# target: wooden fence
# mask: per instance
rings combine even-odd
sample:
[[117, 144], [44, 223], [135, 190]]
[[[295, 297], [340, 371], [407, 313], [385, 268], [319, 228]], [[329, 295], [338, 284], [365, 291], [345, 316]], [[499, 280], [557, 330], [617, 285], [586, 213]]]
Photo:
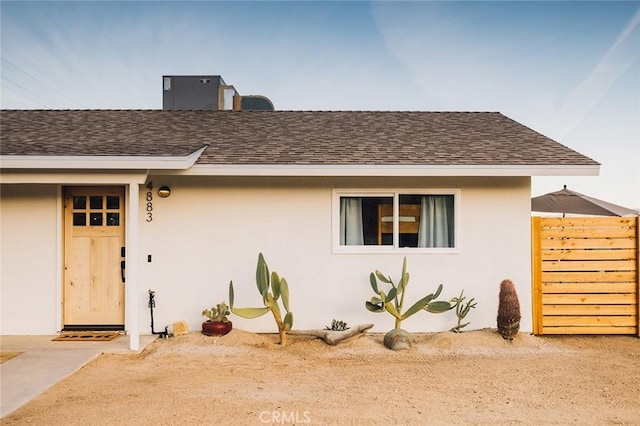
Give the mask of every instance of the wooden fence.
[[532, 217], [533, 328], [534, 334], [635, 334], [640, 336], [639, 308], [640, 304], [639, 261], [640, 230], [638, 217], [612, 217], [550, 218]]

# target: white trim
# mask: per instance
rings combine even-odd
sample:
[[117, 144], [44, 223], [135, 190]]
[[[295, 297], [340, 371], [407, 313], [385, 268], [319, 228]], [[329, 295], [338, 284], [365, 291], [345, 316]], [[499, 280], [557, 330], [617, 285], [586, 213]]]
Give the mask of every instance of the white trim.
[[599, 175], [600, 165], [418, 165], [366, 165], [264, 164], [248, 164], [244, 165], [226, 164], [195, 164], [207, 146], [187, 156], [18, 156], [0, 156], [0, 170], [6, 169], [75, 170], [83, 170], [88, 172], [96, 170], [156, 170], [165, 175], [211, 176], [355, 176], [361, 177], [378, 176], [595, 176]]
[[78, 173], [69, 172], [57, 173], [49, 171], [43, 173], [39, 173], [35, 171], [24, 172], [12, 171], [3, 171], [0, 174], [0, 183], [5, 184], [60, 184], [66, 186], [93, 185], [126, 185], [132, 182], [140, 184], [144, 184], [147, 179], [148, 171], [147, 170], [137, 173], [132, 172], [126, 173], [98, 173], [100, 174], [77, 172]]
[[129, 335], [130, 349], [135, 351], [139, 350], [140, 342], [139, 311], [139, 275], [138, 271], [139, 253], [139, 228], [138, 224], [139, 206], [139, 186], [138, 182], [132, 182], [128, 187], [128, 192], [125, 198], [126, 214], [125, 230], [126, 232], [126, 254], [125, 258], [126, 264], [125, 301], [125, 328]]
[[63, 326], [63, 314], [62, 310], [63, 306], [63, 298], [64, 262], [64, 210], [63, 189], [61, 185], [57, 185], [56, 192], [56, 249], [55, 262], [57, 270], [55, 282], [56, 290], [56, 330], [62, 330]]
[[599, 174], [600, 165], [577, 165], [573, 166], [561, 165], [468, 165], [443, 165], [439, 166], [427, 165], [208, 165], [197, 164], [189, 169], [177, 171], [167, 171], [166, 174], [177, 175], [216, 176], [356, 176], [361, 177], [378, 176], [595, 176]]
[[[462, 200], [461, 189], [435, 188], [360, 189], [341, 188], [332, 190], [332, 253], [337, 254], [396, 254], [400, 253], [411, 254], [461, 254], [461, 210]], [[393, 197], [394, 215], [393, 234], [397, 236], [399, 229], [399, 195], [436, 195], [438, 194], [454, 195], [455, 234], [454, 248], [434, 248], [398, 247], [398, 238], [394, 238], [394, 244], [381, 246], [370, 245], [352, 246], [340, 245], [340, 196], [364, 197], [368, 196], [383, 197]]]
[[99, 170], [110, 169], [114, 170], [149, 169], [165, 169], [169, 170], [182, 169], [187, 169], [193, 166], [207, 146], [204, 146], [198, 150], [186, 156], [64, 156], [8, 155], [0, 156], [0, 168], [7, 169], [76, 169]]

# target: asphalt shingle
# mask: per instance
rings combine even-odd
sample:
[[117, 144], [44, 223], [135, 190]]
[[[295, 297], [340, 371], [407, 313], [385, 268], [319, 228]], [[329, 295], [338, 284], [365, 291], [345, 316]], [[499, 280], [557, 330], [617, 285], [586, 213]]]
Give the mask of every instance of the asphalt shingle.
[[185, 156], [208, 144], [197, 164], [343, 165], [598, 165], [595, 161], [497, 112], [377, 112], [355, 111], [191, 111], [134, 110], [3, 110], [0, 114], [0, 155], [80, 156]]

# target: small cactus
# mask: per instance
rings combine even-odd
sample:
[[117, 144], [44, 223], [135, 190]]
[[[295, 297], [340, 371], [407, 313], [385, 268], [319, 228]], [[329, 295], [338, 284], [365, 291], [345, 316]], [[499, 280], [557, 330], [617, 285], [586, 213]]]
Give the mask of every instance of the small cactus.
[[464, 289], [459, 297], [455, 297], [450, 301], [456, 305], [454, 305], [458, 319], [456, 326], [449, 330], [458, 333], [462, 331], [461, 329], [468, 325], [470, 322], [462, 324], [462, 321], [466, 316], [471, 309], [476, 307], [477, 303], [478, 302], [474, 302], [475, 298], [471, 298], [468, 302], [464, 303], [466, 296], [463, 296]]
[[[258, 289], [263, 299], [264, 307], [252, 308], [234, 308], [234, 292], [232, 280], [229, 286], [229, 296], [231, 312], [242, 317], [250, 319], [259, 317], [271, 311], [278, 328], [281, 345], [286, 345], [287, 339], [286, 331], [291, 330], [293, 322], [293, 315], [289, 308], [289, 290], [287, 282], [285, 278], [280, 276], [274, 271], [269, 274], [269, 269], [262, 253], [260, 253], [256, 270], [256, 281]], [[286, 316], [282, 318], [280, 309], [278, 302], [281, 297]]]
[[511, 342], [519, 330], [520, 321], [521, 317], [519, 301], [513, 282], [505, 278], [500, 284], [499, 301], [499, 306], [497, 320], [497, 325], [498, 331], [503, 338]]
[[202, 311], [202, 315], [208, 318], [212, 322], [222, 322], [226, 323], [229, 322], [227, 316], [230, 315], [229, 306], [223, 301], [210, 309], [206, 309]]
[[347, 324], [346, 322], [333, 319], [330, 327], [325, 327], [326, 330], [339, 331], [344, 331], [348, 329]]

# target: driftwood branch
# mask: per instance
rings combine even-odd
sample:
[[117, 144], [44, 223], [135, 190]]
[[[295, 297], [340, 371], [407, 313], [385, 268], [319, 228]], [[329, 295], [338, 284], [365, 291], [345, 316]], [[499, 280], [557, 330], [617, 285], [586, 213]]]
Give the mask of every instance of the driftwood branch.
[[328, 345], [337, 345], [337, 344], [354, 337], [363, 335], [364, 332], [372, 328], [374, 324], [362, 324], [343, 331], [327, 330], [311, 330], [301, 331], [293, 330], [289, 331], [289, 334], [302, 335], [311, 335], [323, 339]]

